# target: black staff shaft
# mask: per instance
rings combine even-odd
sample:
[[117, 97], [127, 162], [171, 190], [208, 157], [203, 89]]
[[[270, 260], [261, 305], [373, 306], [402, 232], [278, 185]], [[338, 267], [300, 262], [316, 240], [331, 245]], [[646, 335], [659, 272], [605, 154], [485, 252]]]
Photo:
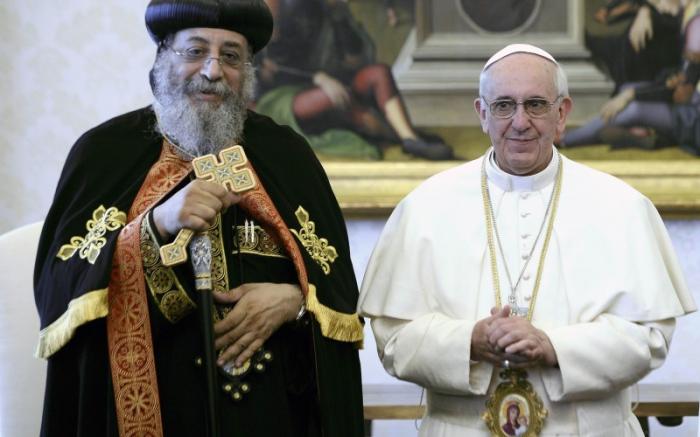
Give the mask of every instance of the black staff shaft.
[[211, 243], [207, 234], [197, 234], [190, 244], [191, 260], [195, 275], [195, 286], [199, 294], [198, 303], [203, 342], [204, 355], [202, 364], [205, 372], [207, 391], [207, 437], [219, 437], [217, 394], [218, 390], [216, 362], [215, 358], [212, 311], [213, 304], [211, 276]]

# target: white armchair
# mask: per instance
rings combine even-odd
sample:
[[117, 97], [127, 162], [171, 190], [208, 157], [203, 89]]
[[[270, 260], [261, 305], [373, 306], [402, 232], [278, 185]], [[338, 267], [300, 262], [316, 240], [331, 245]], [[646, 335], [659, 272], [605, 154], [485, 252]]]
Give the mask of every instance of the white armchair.
[[0, 236], [0, 277], [2, 281], [0, 288], [0, 436], [33, 437], [39, 435], [42, 413], [46, 366], [45, 361], [33, 357], [38, 336], [39, 320], [34, 302], [33, 287], [33, 269], [42, 222], [38, 222], [16, 229]]

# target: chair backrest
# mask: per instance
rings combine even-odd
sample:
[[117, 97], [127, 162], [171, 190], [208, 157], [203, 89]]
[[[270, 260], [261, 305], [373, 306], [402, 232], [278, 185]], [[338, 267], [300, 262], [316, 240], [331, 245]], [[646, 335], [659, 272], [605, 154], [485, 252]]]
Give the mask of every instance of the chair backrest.
[[38, 436], [42, 414], [46, 367], [45, 361], [33, 357], [38, 336], [39, 322], [33, 295], [33, 269], [42, 223], [38, 222], [16, 229], [0, 236], [0, 428], [0, 436]]

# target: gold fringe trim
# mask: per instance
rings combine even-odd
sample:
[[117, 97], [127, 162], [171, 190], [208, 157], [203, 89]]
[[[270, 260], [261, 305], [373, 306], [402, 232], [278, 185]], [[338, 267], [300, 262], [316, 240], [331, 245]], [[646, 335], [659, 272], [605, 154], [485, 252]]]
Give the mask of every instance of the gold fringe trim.
[[78, 327], [88, 322], [102, 317], [106, 317], [108, 313], [108, 288], [89, 292], [75, 299], [70, 302], [67, 309], [61, 316], [48, 326], [40, 331], [38, 344], [35, 351], [35, 357], [46, 359], [59, 350], [70, 341]]
[[306, 303], [307, 311], [313, 313], [321, 328], [321, 331], [324, 337], [343, 342], [352, 342], [356, 344], [356, 347], [361, 348], [363, 340], [363, 325], [360, 320], [359, 316], [356, 312], [351, 314], [343, 313], [334, 310], [324, 305], [318, 300], [316, 292], [316, 287], [310, 283]]

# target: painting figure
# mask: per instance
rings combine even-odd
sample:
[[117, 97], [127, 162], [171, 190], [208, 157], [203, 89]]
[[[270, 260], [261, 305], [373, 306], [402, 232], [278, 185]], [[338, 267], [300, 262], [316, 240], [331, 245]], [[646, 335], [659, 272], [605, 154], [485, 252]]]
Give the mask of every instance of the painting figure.
[[315, 151], [323, 155], [365, 159], [381, 159], [381, 151], [373, 144], [385, 142], [399, 142], [406, 154], [430, 160], [452, 160], [453, 150], [438, 138], [431, 138], [419, 134], [412, 123], [389, 67], [375, 62], [375, 50], [373, 42], [362, 26], [352, 15], [346, 2], [338, 0], [267, 0], [278, 24], [270, 44], [258, 58], [259, 72], [259, 93], [256, 110], [273, 118], [279, 123], [289, 125], [308, 139]]
[[520, 415], [517, 420], [519, 427], [516, 429], [515, 434], [517, 436], [525, 435], [528, 429], [528, 421], [527, 416], [523, 415]]
[[608, 143], [615, 147], [635, 147], [645, 149], [653, 149], [670, 145], [679, 145], [691, 154], [700, 155], [700, 97], [696, 89], [700, 80], [700, 0], [691, 0], [685, 7], [682, 26], [684, 40], [682, 64], [665, 74], [656, 81], [631, 83], [623, 85], [618, 93], [601, 108], [600, 115], [578, 129], [566, 133], [561, 142], [559, 147], [573, 147], [590, 144]]
[[502, 427], [503, 432], [507, 435], [511, 436], [520, 435], [515, 433], [521, 426], [517, 419], [520, 417], [520, 408], [517, 402], [513, 402], [507, 407], [506, 420]]
[[681, 48], [680, 29], [682, 12], [679, 0], [607, 0], [586, 23], [586, 46], [591, 51], [593, 60], [615, 83], [614, 91], [616, 94], [624, 83], [654, 80], [664, 69], [677, 65], [681, 59]]
[[[414, 0], [383, 0], [384, 13], [386, 17], [386, 23], [393, 28], [398, 26], [406, 17], [402, 17], [400, 12], [402, 5], [405, 10], [410, 11], [411, 16], [415, 8]], [[412, 17], [408, 20], [412, 21]]]
[[384, 6], [386, 14], [387, 22], [391, 27], [395, 27], [398, 23], [398, 17], [395, 6], [395, 0], [384, 0]]

